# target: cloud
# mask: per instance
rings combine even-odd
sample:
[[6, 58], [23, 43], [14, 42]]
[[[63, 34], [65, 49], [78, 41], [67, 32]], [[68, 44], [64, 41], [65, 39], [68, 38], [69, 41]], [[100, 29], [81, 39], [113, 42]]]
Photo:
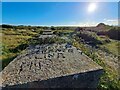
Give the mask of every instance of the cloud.
[[102, 21], [106, 24], [111, 25], [118, 25], [118, 19], [104, 19], [104, 21]]
[[[25, 25], [29, 26], [27, 25], [35, 26], [74, 26], [83, 27], [96, 26], [100, 23], [105, 23], [107, 25], [114, 25], [114, 26], [118, 25], [118, 19], [102, 19], [104, 20], [97, 22], [99, 21], [86, 21], [78, 22], [74, 21], [66, 23], [62, 24], [64, 23], [58, 24], [52, 24], [46, 25], [48, 24], [44, 25], [37, 25], [25, 24], [24, 25]], [[21, 24], [10, 24], [13, 25], [23, 25], [24, 24]], [[6, 24], [8, 23], [3, 23]]]
[[73, 26], [82, 26], [85, 27], [83, 26], [87, 27], [92, 26], [96, 26], [100, 23], [105, 23], [107, 25], [112, 25], [117, 26], [118, 24], [118, 19], [104, 19], [100, 21], [89, 21], [79, 22], [75, 22], [73, 23], [72, 21], [70, 25]]
[[96, 22], [77, 22], [73, 21], [75, 22], [71, 22], [68, 24], [63, 24], [65, 25], [61, 24], [57, 25], [52, 25], [55, 26], [75, 26], [84, 27], [95, 26], [100, 23]]
[[95, 26], [99, 23], [98, 22], [94, 22], [90, 21], [92, 22], [85, 22], [77, 24], [80, 26]]

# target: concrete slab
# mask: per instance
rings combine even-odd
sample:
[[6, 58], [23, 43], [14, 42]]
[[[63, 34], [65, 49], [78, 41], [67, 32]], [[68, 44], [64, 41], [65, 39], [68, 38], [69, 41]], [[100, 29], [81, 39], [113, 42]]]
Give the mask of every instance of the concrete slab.
[[[67, 45], [65, 44], [60, 44], [56, 46], [56, 44], [52, 44], [50, 45], [43, 45], [42, 44], [36, 54], [36, 48], [31, 50], [31, 51], [24, 53], [24, 54], [17, 57], [2, 71], [2, 81], [3, 87], [6, 86], [12, 86], [20, 84], [24, 84], [29, 82], [40, 81], [38, 82], [45, 81], [51, 79], [56, 79], [60, 77], [68, 77], [72, 75], [75, 77], [70, 78], [73, 80], [78, 76], [74, 76], [75, 75], [77, 75], [81, 77], [84, 77], [80, 75], [82, 74], [80, 73], [95, 72], [100, 74], [97, 74], [93, 75], [95, 80], [95, 82], [93, 80], [93, 84], [94, 82], [98, 83], [98, 79], [102, 73], [102, 67], [101, 67], [90, 59], [90, 58], [83, 53], [81, 55], [80, 50], [79, 50], [72, 46], [72, 47], [67, 48], [64, 47]], [[64, 51], [60, 51], [57, 49], [66, 48], [64, 49], [66, 50]], [[58, 57], [59, 52], [60, 54], [61, 52], [64, 57], [60, 56]], [[50, 87], [51, 84], [49, 82], [46, 87]], [[69, 49], [73, 50], [73, 52], [68, 52]], [[45, 50], [44, 53], [39, 53], [43, 51], [41, 50]], [[81, 86], [76, 86], [76, 83], [74, 87], [79, 87]], [[87, 77], [91, 78], [88, 73], [88, 75]], [[51, 51], [50, 49], [54, 49], [53, 48], [56, 49]], [[88, 83], [88, 81], [86, 81], [87, 84], [84, 85], [87, 85]], [[31, 55], [33, 56], [30, 58], [28, 57], [31, 56]], [[68, 82], [70, 81], [67, 78]], [[64, 84], [64, 80], [63, 78], [63, 82]], [[80, 82], [78, 78], [79, 84]], [[75, 82], [71, 81], [73, 82], [71, 84]], [[81, 81], [82, 84], [83, 81]], [[60, 85], [58, 84], [57, 84], [58, 86]], [[93, 86], [96, 87], [96, 86], [97, 85]], [[86, 86], [85, 86], [83, 87], [88, 87]], [[42, 47], [43, 49], [40, 48]], [[48, 55], [53, 55], [51, 56]], [[51, 48], [49, 48], [50, 46]], [[32, 52], [32, 54], [30, 53]], [[85, 84], [85, 80], [84, 82]], [[37, 47], [38, 49], [38, 46]], [[99, 72], [96, 72], [97, 71]]]

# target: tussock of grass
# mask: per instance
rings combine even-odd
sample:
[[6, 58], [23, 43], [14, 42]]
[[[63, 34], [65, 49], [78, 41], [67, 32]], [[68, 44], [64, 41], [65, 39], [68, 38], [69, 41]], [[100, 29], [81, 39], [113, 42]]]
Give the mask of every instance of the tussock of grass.
[[2, 55], [0, 55], [0, 60], [2, 60], [2, 68], [6, 67], [17, 55], [18, 54], [27, 47], [28, 42], [29, 42], [28, 40], [32, 38], [34, 36], [40, 33], [33, 32], [30, 30], [16, 30], [6, 29], [8, 30], [4, 30], [0, 31], [2, 32], [2, 44], [1, 42]]
[[107, 43], [100, 46], [101, 48], [106, 49], [113, 54], [118, 56], [118, 47], [120, 42], [114, 41], [109, 42], [111, 43]]
[[77, 41], [75, 40], [74, 39], [73, 45], [78, 48], [79, 48], [87, 55], [91, 58], [94, 60], [92, 61], [94, 61], [98, 64], [103, 67], [104, 71], [105, 71], [100, 80], [98, 87], [98, 89], [102, 89], [100, 90], [104, 89], [111, 90], [119, 90], [120, 88], [119, 74], [118, 71], [115, 70], [104, 62], [105, 60], [102, 59], [98, 57], [96, 53], [98, 52], [96, 51], [95, 51], [91, 53], [90, 54], [90, 49], [88, 48], [83, 44], [78, 42], [78, 39]]

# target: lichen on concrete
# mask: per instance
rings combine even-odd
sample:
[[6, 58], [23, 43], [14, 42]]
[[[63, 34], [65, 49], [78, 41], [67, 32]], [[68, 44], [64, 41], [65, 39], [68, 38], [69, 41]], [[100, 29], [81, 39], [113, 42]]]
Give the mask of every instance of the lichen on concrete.
[[[19, 84], [23, 84], [28, 82], [41, 81], [50, 79], [54, 78], [67, 76], [77, 74], [82, 73], [99, 70], [102, 70], [102, 67], [101, 67], [94, 62], [81, 51], [70, 45], [66, 44], [51, 44], [47, 45], [47, 44], [45, 45], [37, 45], [34, 47], [28, 47], [25, 52], [17, 57], [1, 72], [2, 74], [2, 81], [3, 87], [8, 86], [16, 85]], [[74, 81], [79, 76], [75, 75], [77, 76], [73, 76]], [[69, 80], [68, 81], [69, 83]]]

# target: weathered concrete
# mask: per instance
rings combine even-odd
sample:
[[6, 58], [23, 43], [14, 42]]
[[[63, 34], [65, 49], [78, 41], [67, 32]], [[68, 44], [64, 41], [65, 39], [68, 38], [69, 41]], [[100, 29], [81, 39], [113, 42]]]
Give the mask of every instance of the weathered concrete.
[[33, 86], [37, 88], [37, 87], [42, 88], [46, 87], [51, 88], [63, 87], [84, 88], [90, 87], [91, 88], [96, 88], [101, 74], [102, 74], [103, 71], [101, 67], [94, 62], [92, 60], [79, 50], [72, 46], [70, 46], [65, 44], [59, 45], [55, 44], [51, 44], [53, 45], [40, 45], [42, 46], [37, 45], [37, 46], [29, 50], [23, 54], [14, 59], [2, 72], [2, 81], [3, 87], [33, 87]]
[[47, 38], [56, 37], [56, 35], [54, 35], [52, 30], [44, 30], [42, 34], [42, 35], [39, 36], [39, 38], [43, 39]]
[[100, 75], [102, 74], [102, 70], [96, 70], [94, 71], [93, 71], [81, 73], [74, 74], [70, 75], [64, 76], [53, 78], [52, 78], [45, 80], [39, 80], [31, 82], [29, 82], [22, 84], [18, 84], [10, 86], [6, 86], [5, 88], [93, 88], [95, 89], [98, 83]]

